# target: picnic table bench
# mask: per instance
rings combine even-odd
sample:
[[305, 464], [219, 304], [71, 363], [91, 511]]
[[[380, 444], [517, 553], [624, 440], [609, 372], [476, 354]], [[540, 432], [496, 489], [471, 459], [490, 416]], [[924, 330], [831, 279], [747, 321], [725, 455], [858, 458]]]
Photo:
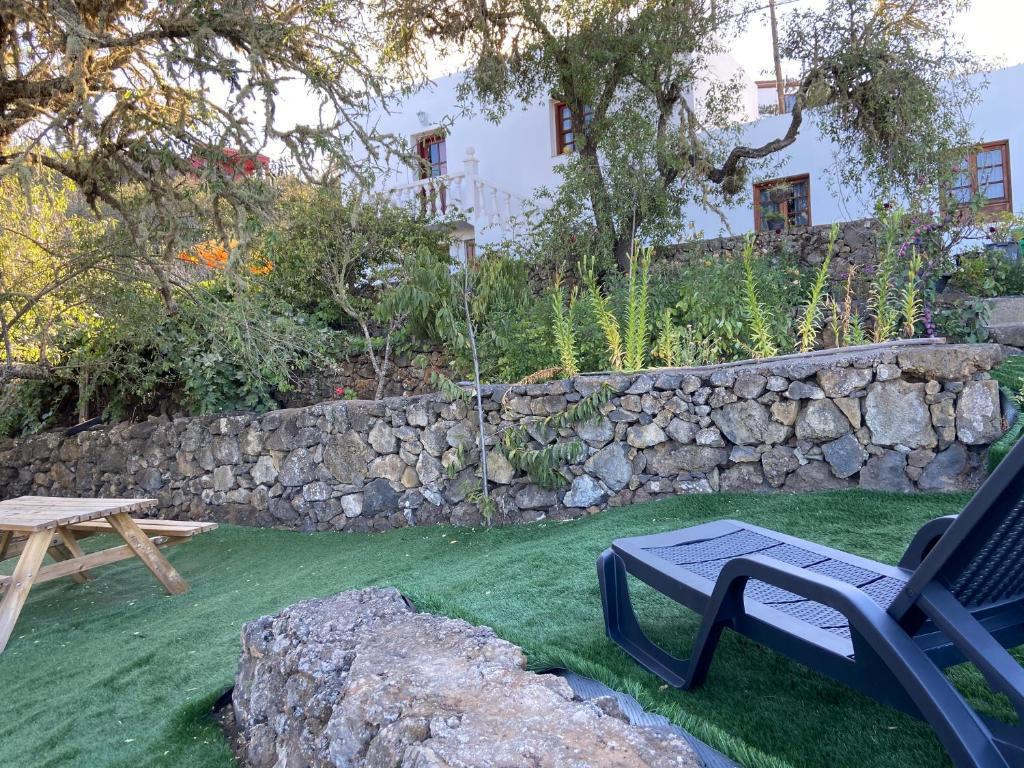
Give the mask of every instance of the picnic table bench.
[[[0, 576], [0, 653], [6, 647], [32, 585], [67, 576], [80, 583], [92, 578], [91, 569], [133, 557], [138, 557], [170, 595], [188, 591], [188, 585], [159, 549], [178, 544], [217, 527], [215, 523], [148, 519], [135, 519], [130, 515], [155, 507], [156, 499], [81, 499], [57, 497], [27, 496], [0, 502], [0, 561], [18, 556], [18, 561], [11, 576]], [[116, 533], [125, 544], [85, 554], [78, 539], [102, 533]], [[47, 552], [55, 562], [43, 565]]]

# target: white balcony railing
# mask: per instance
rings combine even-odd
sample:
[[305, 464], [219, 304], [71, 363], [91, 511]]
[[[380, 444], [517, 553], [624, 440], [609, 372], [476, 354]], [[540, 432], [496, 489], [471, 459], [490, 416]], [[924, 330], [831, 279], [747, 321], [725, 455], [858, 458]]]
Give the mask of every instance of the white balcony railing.
[[463, 217], [469, 222], [479, 227], [496, 227], [507, 236], [513, 235], [515, 223], [522, 217], [524, 201], [521, 197], [479, 176], [479, 161], [475, 156], [474, 148], [468, 147], [461, 172], [426, 178], [414, 182], [385, 189], [385, 194], [394, 204], [418, 209], [432, 216], [451, 214], [456, 217]]

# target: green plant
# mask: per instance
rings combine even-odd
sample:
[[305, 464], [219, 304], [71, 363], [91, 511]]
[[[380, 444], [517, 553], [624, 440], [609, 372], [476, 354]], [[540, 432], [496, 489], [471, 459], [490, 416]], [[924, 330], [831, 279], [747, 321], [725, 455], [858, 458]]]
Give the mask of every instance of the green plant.
[[[564, 443], [557, 442], [538, 448], [529, 447], [529, 436], [524, 425], [505, 430], [502, 436], [502, 443], [509, 462], [516, 468], [525, 472], [532, 481], [545, 488], [558, 488], [565, 480], [558, 470], [564, 463], [578, 461], [585, 453], [585, 447], [581, 441], [575, 440]], [[532, 421], [531, 425], [544, 432], [557, 433], [560, 429], [592, 420], [600, 415], [600, 408], [611, 399], [613, 391], [603, 383], [599, 388], [558, 414]]]
[[869, 316], [872, 321], [872, 341], [878, 343], [893, 339], [897, 331], [900, 316], [894, 283], [897, 270], [897, 250], [902, 228], [902, 210], [894, 209], [889, 215], [883, 218], [883, 232], [879, 256], [871, 283], [868, 304]]
[[989, 338], [988, 324], [991, 313], [991, 306], [987, 300], [975, 297], [956, 298], [951, 300], [942, 295], [941, 300], [931, 291], [927, 296], [926, 305], [929, 309], [933, 326], [937, 335], [959, 342], [974, 343], [984, 342]]
[[625, 346], [623, 363], [626, 370], [634, 371], [643, 369], [646, 365], [648, 337], [650, 332], [648, 312], [650, 267], [653, 250], [652, 246], [644, 248], [635, 243], [629, 258], [628, 281], [629, 285], [628, 289], [626, 313]]
[[920, 275], [924, 265], [924, 258], [921, 252], [914, 248], [908, 261], [906, 278], [900, 292], [900, 303], [904, 338], [913, 338], [916, 332], [916, 327], [921, 318], [923, 306], [920, 282]]
[[779, 352], [770, 329], [771, 312], [766, 308], [760, 296], [752, 264], [755, 251], [754, 237], [750, 235], [744, 241], [742, 257], [744, 280], [743, 284], [745, 303], [746, 318], [750, 328], [751, 342], [750, 350], [754, 356], [759, 358], [776, 356]]
[[624, 354], [622, 338], [619, 321], [611, 307], [611, 301], [601, 290], [597, 282], [593, 258], [582, 261], [582, 275], [597, 323], [603, 334], [606, 343], [609, 365], [612, 370], [623, 370], [624, 362]]
[[556, 275], [554, 286], [551, 292], [551, 302], [553, 313], [552, 331], [561, 367], [568, 378], [578, 375], [579, 369], [575, 331], [573, 323], [573, 309], [578, 292], [574, 286], [569, 295], [568, 306], [566, 308], [566, 298], [560, 275]]
[[830, 230], [826, 254], [817, 272], [804, 307], [798, 332], [799, 352], [808, 352], [815, 346], [822, 317], [830, 266], [840, 230], [838, 223], [834, 223]]

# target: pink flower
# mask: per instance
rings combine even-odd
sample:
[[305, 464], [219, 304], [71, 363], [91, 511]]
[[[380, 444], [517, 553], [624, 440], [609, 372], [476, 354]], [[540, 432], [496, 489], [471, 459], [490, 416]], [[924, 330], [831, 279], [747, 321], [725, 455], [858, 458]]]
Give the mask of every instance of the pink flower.
[[334, 396], [340, 398], [344, 397], [346, 391], [344, 386], [339, 386], [334, 388]]

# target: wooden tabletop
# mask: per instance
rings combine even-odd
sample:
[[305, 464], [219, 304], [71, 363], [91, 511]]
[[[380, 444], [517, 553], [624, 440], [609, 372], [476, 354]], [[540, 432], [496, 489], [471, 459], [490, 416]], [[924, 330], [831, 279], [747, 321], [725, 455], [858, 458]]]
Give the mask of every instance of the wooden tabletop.
[[154, 499], [74, 498], [38, 496], [25, 496], [0, 502], [0, 530], [24, 532], [35, 532], [100, 518], [119, 513], [131, 513], [154, 507], [158, 502]]

